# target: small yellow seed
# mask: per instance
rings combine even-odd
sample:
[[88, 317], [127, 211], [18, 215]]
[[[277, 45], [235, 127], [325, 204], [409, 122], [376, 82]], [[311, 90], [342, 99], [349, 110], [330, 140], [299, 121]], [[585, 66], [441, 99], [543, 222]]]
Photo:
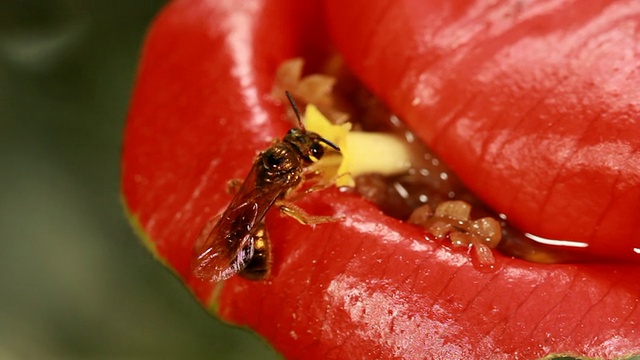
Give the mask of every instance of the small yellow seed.
[[446, 201], [441, 203], [436, 207], [434, 216], [439, 217], [449, 217], [456, 220], [465, 221], [469, 220], [471, 209], [471, 205], [463, 201], [456, 200], [454, 201]]

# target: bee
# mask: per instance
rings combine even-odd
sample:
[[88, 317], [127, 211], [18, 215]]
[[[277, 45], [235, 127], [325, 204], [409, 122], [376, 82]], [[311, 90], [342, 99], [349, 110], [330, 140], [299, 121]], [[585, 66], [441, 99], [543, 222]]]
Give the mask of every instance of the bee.
[[298, 191], [303, 183], [311, 165], [319, 160], [325, 153], [325, 145], [340, 153], [340, 148], [316, 133], [305, 130], [301, 120], [300, 112], [290, 94], [285, 92], [298, 120], [299, 128], [293, 128], [280, 140], [275, 140], [272, 146], [260, 153], [256, 158], [248, 175], [242, 183], [232, 183], [231, 192], [235, 194], [231, 202], [224, 212], [210, 220], [205, 226], [197, 239], [193, 249], [192, 270], [197, 277], [215, 282], [222, 281], [238, 273], [248, 279], [257, 280], [267, 278], [270, 270], [270, 241], [264, 223], [264, 217], [273, 206], [277, 206], [283, 214], [290, 216], [304, 224], [312, 224], [336, 221], [334, 217], [309, 215], [303, 210], [287, 200]]

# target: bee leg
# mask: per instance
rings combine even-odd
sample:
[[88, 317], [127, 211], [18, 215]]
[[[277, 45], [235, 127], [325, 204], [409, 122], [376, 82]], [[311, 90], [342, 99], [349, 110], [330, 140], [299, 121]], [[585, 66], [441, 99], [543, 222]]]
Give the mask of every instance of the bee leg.
[[[285, 196], [285, 201], [290, 202], [294, 202], [299, 199], [312, 192], [319, 191], [326, 189], [334, 185], [335, 181], [327, 181], [323, 179], [313, 177], [309, 178], [304, 178], [303, 176], [303, 180], [299, 182], [296, 186], [288, 191]], [[311, 186], [304, 188], [307, 184], [311, 184]]]
[[231, 179], [227, 182], [226, 186], [226, 190], [229, 195], [235, 195], [240, 189], [242, 185], [243, 184], [242, 179], [234, 178], [236, 179]]
[[[328, 188], [334, 185], [335, 185], [338, 180], [339, 179], [345, 176], [349, 176], [351, 174], [347, 173], [342, 173], [344, 174], [334, 176], [328, 181], [324, 180], [320, 180], [315, 182], [312, 186], [300, 193], [303, 195], [316, 191], [320, 191]], [[295, 197], [298, 194], [294, 194]]]
[[304, 210], [298, 206], [288, 201], [282, 200], [276, 202], [276, 206], [278, 206], [282, 214], [289, 216], [293, 218], [299, 222], [304, 225], [319, 224], [323, 223], [332, 222], [342, 221], [342, 218], [338, 218], [331, 216], [324, 216], [310, 215]]

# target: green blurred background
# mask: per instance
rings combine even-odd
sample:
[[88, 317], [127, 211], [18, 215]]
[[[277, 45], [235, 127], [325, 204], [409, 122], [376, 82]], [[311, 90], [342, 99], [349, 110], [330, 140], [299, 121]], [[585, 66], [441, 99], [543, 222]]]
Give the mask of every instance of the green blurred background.
[[276, 357], [264, 342], [252, 333], [224, 325], [206, 314], [176, 279], [146, 252], [125, 220], [119, 199], [119, 162], [121, 138], [138, 57], [146, 28], [165, 1], [31, 0], [0, 0], [0, 359], [49, 358], [91, 358], [166, 359], [179, 358], [260, 359]]

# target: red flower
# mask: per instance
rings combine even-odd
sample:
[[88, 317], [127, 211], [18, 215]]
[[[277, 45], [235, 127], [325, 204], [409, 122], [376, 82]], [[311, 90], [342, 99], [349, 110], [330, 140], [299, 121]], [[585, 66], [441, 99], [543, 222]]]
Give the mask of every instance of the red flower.
[[585, 253], [636, 261], [640, 247], [640, 234], [635, 227], [640, 201], [640, 79], [637, 29], [640, 21], [640, 5], [636, 2], [511, 3], [395, 1], [382, 4], [366, 2], [294, 2], [267, 0], [239, 2], [189, 0], [172, 2], [157, 19], [147, 39], [126, 129], [123, 159], [123, 195], [128, 210], [150, 248], [177, 273], [205, 306], [211, 306], [223, 320], [248, 326], [264, 336], [288, 358], [533, 358], [556, 352], [608, 357], [640, 353], [640, 268], [636, 265], [541, 265], [495, 255], [500, 269], [490, 274], [474, 269], [468, 255], [425, 239], [418, 229], [388, 217], [362, 199], [333, 189], [309, 195], [299, 203], [311, 213], [343, 215], [346, 221], [309, 227], [271, 213], [268, 218], [274, 261], [271, 279], [255, 283], [236, 277], [216, 285], [193, 278], [189, 266], [192, 244], [205, 222], [227, 205], [226, 180], [245, 177], [256, 154], [289, 128], [283, 109], [267, 99], [276, 69], [283, 60], [301, 55], [313, 62], [335, 45], [359, 77], [443, 157], [475, 192], [525, 231], [545, 237], [568, 239], [587, 244]]

